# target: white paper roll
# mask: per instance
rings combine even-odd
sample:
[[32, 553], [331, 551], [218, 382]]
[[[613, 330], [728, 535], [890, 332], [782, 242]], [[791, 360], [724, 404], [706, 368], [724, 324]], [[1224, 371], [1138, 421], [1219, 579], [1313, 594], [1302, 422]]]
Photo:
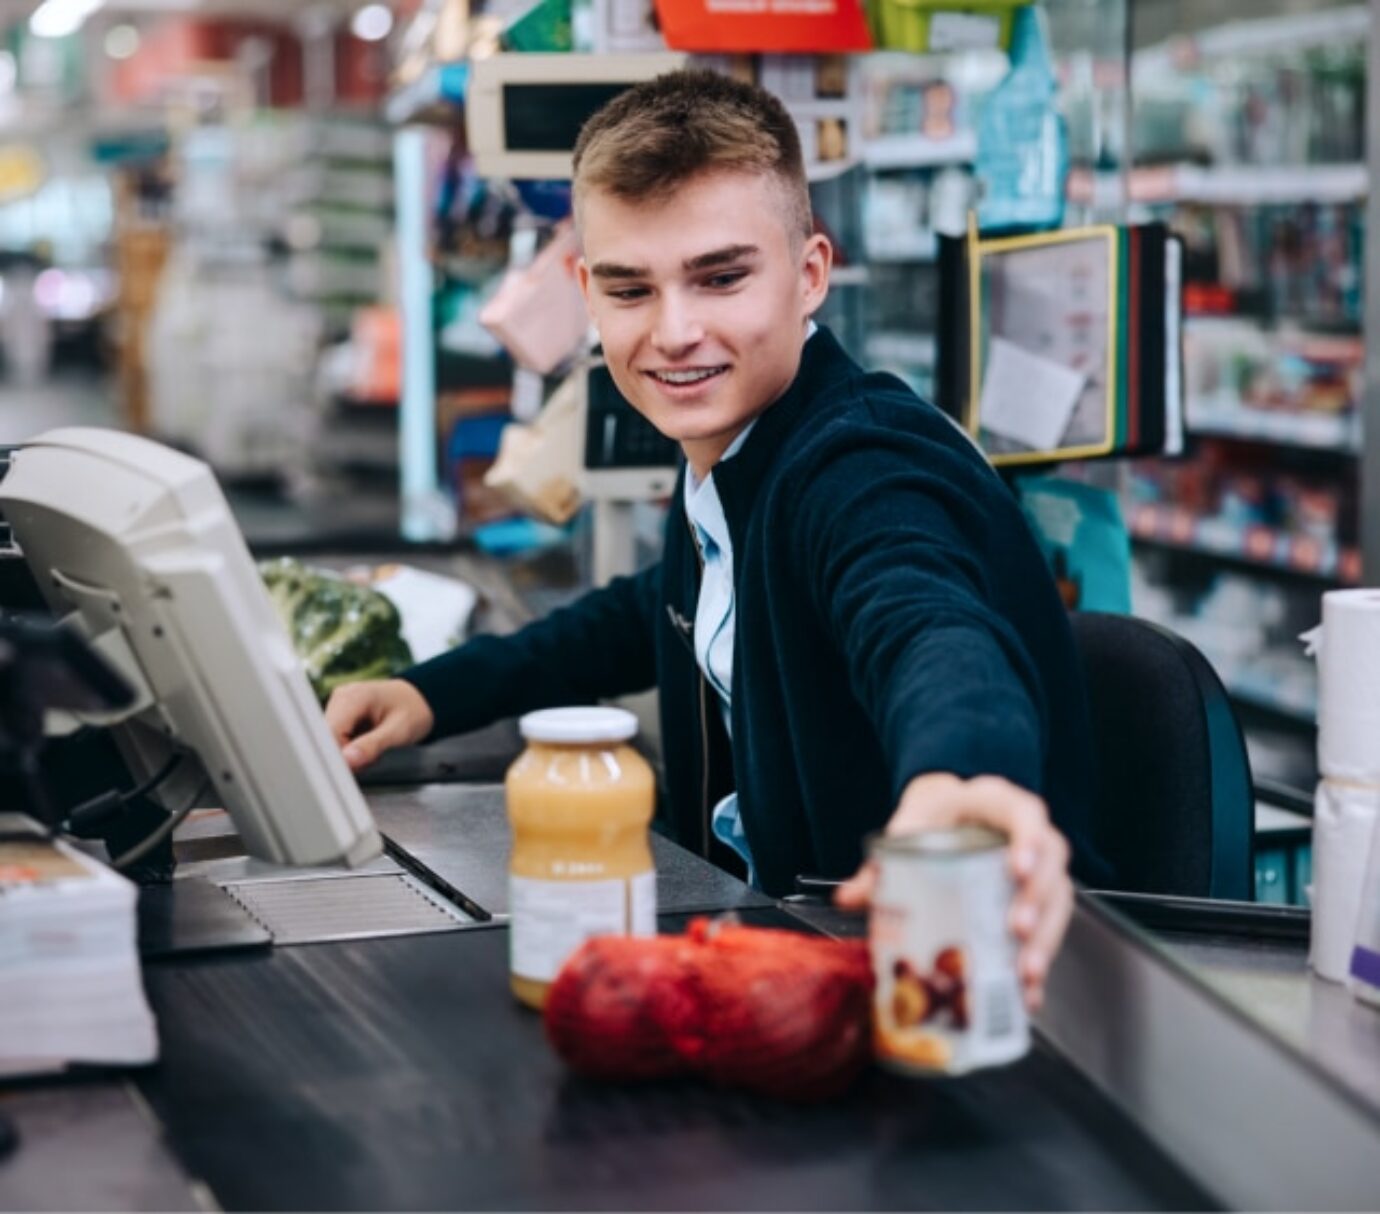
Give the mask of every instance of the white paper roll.
[[1313, 883], [1310, 963], [1319, 977], [1339, 982], [1347, 981], [1353, 948], [1357, 938], [1358, 915], [1374, 825], [1380, 814], [1380, 788], [1353, 787], [1324, 779], [1316, 790], [1312, 842]]
[[1319, 686], [1318, 751], [1320, 775], [1325, 779], [1380, 783], [1380, 589], [1330, 591], [1323, 596], [1323, 621], [1318, 651]]
[[1373, 826], [1368, 861], [1359, 899], [1356, 940], [1349, 967], [1349, 983], [1356, 998], [1380, 1008], [1380, 826]]

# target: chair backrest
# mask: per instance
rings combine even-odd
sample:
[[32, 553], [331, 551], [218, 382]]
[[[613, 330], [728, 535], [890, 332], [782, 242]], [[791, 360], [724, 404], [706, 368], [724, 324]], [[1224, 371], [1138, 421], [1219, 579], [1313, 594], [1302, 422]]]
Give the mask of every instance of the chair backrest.
[[1249, 765], [1241, 732], [1226, 692], [1211, 666], [1191, 643], [1160, 626], [1129, 616], [1076, 612], [1070, 615], [1084, 667], [1097, 754], [1093, 839], [1114, 871], [1116, 888], [1137, 892], [1250, 900], [1254, 897], [1253, 844], [1254, 802]]

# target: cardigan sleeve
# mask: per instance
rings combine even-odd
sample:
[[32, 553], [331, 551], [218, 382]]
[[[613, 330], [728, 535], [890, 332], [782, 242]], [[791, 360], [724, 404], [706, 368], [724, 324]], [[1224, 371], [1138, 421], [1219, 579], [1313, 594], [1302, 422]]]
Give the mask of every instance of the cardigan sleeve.
[[917, 775], [944, 770], [962, 776], [997, 775], [1042, 794], [1047, 728], [1044, 700], [1035, 666], [1014, 628], [991, 601], [990, 562], [1001, 559], [1004, 545], [1029, 541], [1018, 511], [1006, 508], [1005, 491], [985, 464], [881, 427], [858, 429], [813, 460], [793, 517], [791, 535], [814, 607], [844, 658], [853, 692], [872, 720], [886, 757], [895, 796]]
[[436, 716], [431, 739], [476, 729], [494, 721], [541, 708], [586, 703], [648, 689], [656, 682], [653, 623], [660, 590], [661, 566], [656, 565], [636, 575], [622, 577], [510, 635], [477, 637], [399, 675], [419, 690]]

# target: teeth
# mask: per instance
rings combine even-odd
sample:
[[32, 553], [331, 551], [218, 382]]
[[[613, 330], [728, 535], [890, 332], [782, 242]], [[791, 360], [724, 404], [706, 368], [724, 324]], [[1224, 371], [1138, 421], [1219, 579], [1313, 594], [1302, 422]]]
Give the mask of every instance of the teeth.
[[718, 373], [723, 368], [710, 368], [685, 371], [678, 371], [654, 372], [655, 377], [667, 383], [680, 385], [694, 383], [710, 377]]

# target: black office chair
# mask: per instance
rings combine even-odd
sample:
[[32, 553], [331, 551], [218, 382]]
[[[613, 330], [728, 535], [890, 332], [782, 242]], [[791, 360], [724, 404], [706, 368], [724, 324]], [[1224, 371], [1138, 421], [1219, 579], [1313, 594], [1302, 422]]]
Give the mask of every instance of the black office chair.
[[1163, 627], [1133, 617], [1076, 611], [1070, 616], [1085, 670], [1097, 757], [1094, 841], [1115, 873], [1115, 888], [1132, 892], [1245, 900], [1254, 898], [1253, 838], [1254, 796], [1245, 745], [1228, 696], [1212, 667], [1192, 644]]

